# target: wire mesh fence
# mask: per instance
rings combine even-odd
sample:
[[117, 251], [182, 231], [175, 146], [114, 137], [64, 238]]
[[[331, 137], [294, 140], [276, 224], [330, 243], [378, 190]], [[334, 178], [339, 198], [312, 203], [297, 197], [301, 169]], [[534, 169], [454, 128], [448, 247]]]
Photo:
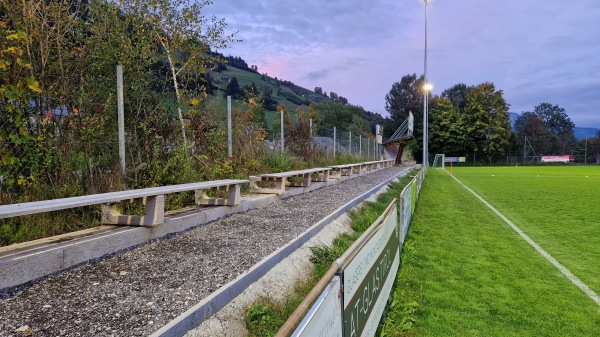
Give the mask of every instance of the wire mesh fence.
[[[381, 156], [383, 145], [375, 143], [373, 135], [356, 134], [349, 131], [340, 130], [336, 128], [314, 128], [310, 133], [310, 145], [317, 150], [325, 153], [328, 157], [345, 156], [367, 159], [375, 159]], [[268, 129], [267, 136], [269, 147], [273, 150], [277, 150], [281, 151], [281, 130]], [[284, 130], [283, 137], [284, 148], [289, 149], [289, 144], [286, 144], [289, 138], [286, 134], [286, 130]]]
[[[181, 139], [181, 126], [175, 117], [160, 120], [143, 114], [127, 120], [125, 137], [126, 175], [121, 173], [116, 116], [102, 119], [72, 109], [67, 112], [57, 111], [40, 116], [31, 115], [21, 119], [10, 116], [0, 119], [0, 204], [22, 202], [105, 192], [129, 188], [137, 188], [178, 183], [186, 173], [187, 157], [191, 157], [202, 165], [206, 172], [212, 164], [215, 175], [206, 175], [202, 178], [217, 179], [235, 172], [235, 162], [259, 160], [254, 154], [264, 148], [273, 152], [282, 151], [281, 130], [265, 130], [244, 119], [246, 115], [243, 109], [233, 110], [233, 160], [228, 158], [227, 117], [224, 106], [218, 105], [199, 115], [186, 118], [185, 127], [189, 142], [188, 151], [184, 151]], [[382, 152], [382, 145], [375, 144], [373, 135], [358, 134], [336, 128], [309, 128], [308, 123], [296, 123], [285, 126], [283, 135], [284, 151], [300, 157], [320, 155], [335, 159], [339, 157], [353, 157], [359, 160], [378, 158]]]

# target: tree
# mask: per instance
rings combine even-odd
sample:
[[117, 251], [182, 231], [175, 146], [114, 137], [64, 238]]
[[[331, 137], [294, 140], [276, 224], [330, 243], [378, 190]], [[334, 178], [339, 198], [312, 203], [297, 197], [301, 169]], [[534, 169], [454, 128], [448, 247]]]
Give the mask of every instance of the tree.
[[225, 91], [225, 96], [231, 96], [234, 98], [238, 99], [242, 97], [243, 96], [243, 92], [240, 87], [239, 85], [236, 77], [232, 77], [229, 81]]
[[414, 118], [414, 136], [417, 140], [411, 144], [416, 148], [411, 148], [412, 152], [416, 154], [417, 160], [419, 160], [422, 154], [423, 104], [423, 85], [424, 81], [423, 76], [417, 77], [416, 74], [403, 76], [400, 82], [394, 83], [385, 98], [386, 101], [385, 108], [390, 115], [391, 121], [384, 126], [384, 138], [390, 137], [396, 130], [408, 117], [411, 111]]
[[319, 126], [331, 129], [336, 126], [337, 130], [350, 131], [355, 135], [362, 134], [370, 134], [370, 126], [365, 116], [366, 113], [362, 107], [351, 105], [344, 105], [338, 102], [323, 102], [318, 104], [314, 107], [319, 113]]
[[534, 112], [546, 125], [552, 134], [551, 140], [552, 144], [552, 148], [551, 150], [553, 154], [572, 154], [576, 145], [576, 140], [574, 136], [574, 124], [565, 112], [565, 109], [561, 108], [557, 105], [553, 105], [548, 103], [541, 103], [534, 108]]
[[557, 105], [553, 105], [549, 103], [541, 103], [534, 107], [534, 112], [546, 125], [551, 132], [558, 134], [564, 132], [573, 132], [574, 125], [568, 116], [565, 112], [565, 110]]
[[314, 92], [317, 94], [322, 94], [323, 92], [322, 88], [320, 87], [315, 87]]
[[464, 155], [464, 150], [466, 146], [467, 132], [466, 115], [458, 110], [449, 98], [443, 97], [435, 97], [431, 100], [429, 109], [430, 119], [430, 139], [429, 144], [431, 153], [444, 153], [448, 155]]
[[[534, 107], [534, 112], [524, 112], [517, 120], [515, 124], [515, 131], [519, 134], [522, 139], [526, 135], [537, 153], [552, 154], [572, 154], [577, 145], [574, 134], [574, 125], [566, 114], [564, 109], [558, 106], [547, 103], [542, 103]], [[537, 144], [534, 147], [532, 140]]]
[[467, 102], [467, 98], [468, 92], [474, 87], [461, 83], [459, 83], [450, 88], [443, 91], [440, 97], [444, 97], [450, 100], [453, 105], [457, 108], [459, 112], [464, 113], [466, 106]]
[[519, 138], [520, 143], [525, 147], [525, 136], [533, 149], [534, 152], [539, 155], [546, 154], [551, 152], [551, 144], [550, 140], [551, 132], [543, 120], [541, 120], [537, 114], [530, 112], [525, 112], [519, 116], [515, 122], [515, 131]]
[[183, 103], [183, 93], [181, 92], [180, 77], [186, 72], [206, 73], [206, 62], [208, 61], [210, 48], [225, 48], [229, 43], [238, 41], [234, 39], [235, 34], [227, 36], [224, 32], [226, 24], [223, 18], [219, 20], [213, 16], [210, 20], [203, 15], [203, 8], [211, 4], [211, 0], [201, 0], [197, 1], [185, 0], [119, 0], [118, 3], [126, 14], [141, 18], [145, 21], [157, 43], [162, 47], [162, 51], [167, 58], [170, 76], [175, 93], [177, 104], [177, 111], [181, 126], [182, 137], [184, 146], [187, 146], [185, 127], [182, 109]]
[[474, 153], [479, 153], [489, 156], [500, 155], [504, 155], [508, 149], [510, 143], [511, 125], [508, 111], [509, 106], [504, 99], [502, 90], [496, 90], [493, 83], [487, 82], [478, 85], [471, 89], [467, 95], [467, 102], [465, 110], [468, 126], [466, 130], [468, 138], [468, 145]]

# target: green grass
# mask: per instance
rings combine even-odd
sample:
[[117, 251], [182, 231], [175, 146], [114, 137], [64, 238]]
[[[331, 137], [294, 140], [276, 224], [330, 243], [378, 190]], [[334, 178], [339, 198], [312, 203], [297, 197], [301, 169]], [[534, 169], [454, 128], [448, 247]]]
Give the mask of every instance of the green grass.
[[[444, 172], [431, 169], [426, 178], [402, 255], [402, 263], [392, 301], [380, 336], [596, 336], [600, 334], [600, 312], [597, 305], [575, 286], [500, 219]], [[469, 175], [469, 169], [453, 170], [468, 185], [473, 182], [478, 193], [480, 186], [491, 189], [489, 180], [475, 174]], [[494, 184], [506, 187], [506, 183]], [[482, 192], [484, 198], [491, 196]], [[517, 199], [511, 204], [520, 204]]]
[[557, 166], [539, 167], [470, 168], [453, 169], [454, 175], [490, 203], [526, 233], [537, 243], [597, 293], [600, 293], [600, 269], [598, 265], [600, 258], [600, 166]]

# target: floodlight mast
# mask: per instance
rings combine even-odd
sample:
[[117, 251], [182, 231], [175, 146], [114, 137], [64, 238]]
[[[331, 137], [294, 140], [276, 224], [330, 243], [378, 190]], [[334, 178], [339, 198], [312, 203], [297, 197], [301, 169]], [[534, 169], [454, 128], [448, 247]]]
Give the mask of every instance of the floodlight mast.
[[424, 100], [423, 123], [423, 164], [426, 168], [428, 165], [428, 90], [429, 86], [427, 78], [427, 8], [428, 0], [424, 0], [425, 6], [425, 36], [424, 43], [425, 41], [424, 56], [424, 85], [423, 89], [424, 93]]

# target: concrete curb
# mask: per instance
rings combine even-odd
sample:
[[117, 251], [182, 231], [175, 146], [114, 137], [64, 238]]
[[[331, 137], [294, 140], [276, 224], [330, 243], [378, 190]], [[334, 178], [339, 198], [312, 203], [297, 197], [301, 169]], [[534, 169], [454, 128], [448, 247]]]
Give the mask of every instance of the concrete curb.
[[400, 177], [407, 172], [411, 168], [407, 168], [391, 178], [385, 181], [331, 213], [288, 244], [266, 257], [248, 271], [222, 287], [209, 296], [151, 335], [152, 336], [164, 336], [168, 337], [183, 336], [190, 330], [198, 326], [217, 312], [239, 295], [252, 284], [257, 281], [277, 264], [282, 261], [289, 255], [317, 234], [326, 226], [343, 214], [365, 200], [392, 181]]

